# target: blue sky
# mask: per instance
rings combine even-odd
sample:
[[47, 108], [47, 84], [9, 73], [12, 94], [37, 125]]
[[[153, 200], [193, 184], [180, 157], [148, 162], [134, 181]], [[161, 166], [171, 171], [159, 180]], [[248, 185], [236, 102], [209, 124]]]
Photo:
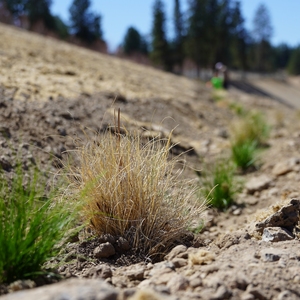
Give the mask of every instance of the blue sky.
[[[108, 43], [110, 50], [114, 50], [122, 41], [128, 27], [133, 26], [137, 28], [141, 34], [146, 35], [151, 32], [152, 18], [152, 7], [155, 0], [91, 0], [92, 3], [91, 10], [102, 15], [102, 27], [104, 34], [104, 38]], [[300, 35], [299, 31], [300, 25], [300, 20], [299, 16], [300, 8], [300, 0], [241, 0], [241, 4], [242, 12], [246, 22], [246, 29], [251, 30], [255, 11], [260, 3], [264, 3], [269, 10], [272, 24], [274, 30], [271, 41], [275, 45], [285, 42], [292, 46], [300, 45]], [[73, 0], [53, 0], [52, 9], [53, 13], [61, 16], [64, 21], [67, 21], [69, 17], [69, 8]], [[167, 17], [167, 25], [169, 37], [172, 37], [172, 26], [173, 8], [174, 0], [164, 0]], [[182, 11], [186, 11], [188, 0], [181, 0]]]

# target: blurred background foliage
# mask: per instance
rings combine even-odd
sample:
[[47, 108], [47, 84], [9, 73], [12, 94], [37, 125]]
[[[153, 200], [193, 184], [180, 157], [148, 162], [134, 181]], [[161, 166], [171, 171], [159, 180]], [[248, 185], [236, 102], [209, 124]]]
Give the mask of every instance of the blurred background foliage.
[[[273, 31], [269, 9], [263, 4], [259, 5], [253, 17], [252, 31], [245, 29], [245, 21], [241, 9], [240, 1], [234, 0], [190, 0], [187, 11], [182, 11], [180, 0], [174, 0], [174, 11], [172, 16], [166, 16], [163, 0], [153, 0], [152, 19], [152, 29], [149, 35], [143, 36], [136, 27], [131, 26], [127, 29], [124, 38], [115, 54], [122, 57], [134, 59], [139, 62], [150, 64], [167, 71], [182, 74], [186, 64], [193, 65], [199, 75], [200, 69], [212, 69], [219, 60], [233, 70], [269, 73], [279, 71], [286, 71], [292, 75], [300, 75], [300, 52], [299, 47], [291, 47], [286, 44], [275, 46], [270, 43]], [[69, 19], [66, 24], [59, 16], [52, 15], [51, 10], [52, 0], [0, 0], [0, 21], [18, 26], [33, 31], [58, 38], [103, 52], [107, 52], [107, 47], [105, 42], [101, 24], [102, 16], [91, 10], [91, 0], [74, 0], [69, 9]], [[175, 34], [169, 39], [166, 31], [166, 18], [171, 17]]]

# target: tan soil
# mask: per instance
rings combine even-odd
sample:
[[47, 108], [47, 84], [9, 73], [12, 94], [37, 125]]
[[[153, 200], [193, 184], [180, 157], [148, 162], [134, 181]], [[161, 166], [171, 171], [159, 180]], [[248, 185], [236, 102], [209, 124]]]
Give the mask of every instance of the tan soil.
[[[232, 89], [219, 95], [223, 100], [216, 102], [212, 93], [203, 83], [170, 74], [81, 48], [0, 24], [0, 86], [1, 90], [0, 109], [0, 149], [2, 153], [0, 162], [8, 161], [7, 170], [14, 168], [12, 148], [21, 148], [23, 164], [29, 159], [38, 161], [47, 169], [49, 154], [62, 159], [64, 150], [74, 147], [71, 140], [76, 136], [82, 136], [81, 127], [88, 127], [98, 131], [103, 129], [107, 122], [113, 122], [113, 108], [121, 108], [124, 122], [128, 128], [147, 129], [149, 134], [154, 136], [159, 133], [166, 136], [175, 128], [173, 141], [181, 143], [175, 148], [178, 153], [190, 150], [185, 156], [187, 167], [184, 174], [192, 178], [196, 177], [194, 170], [201, 170], [205, 161], [212, 161], [221, 156], [229, 153], [229, 140], [224, 133], [228, 133], [233, 120], [239, 118], [229, 106], [233, 103], [241, 105], [248, 110], [258, 110], [263, 112], [272, 127], [271, 137], [268, 141], [269, 146], [261, 154], [261, 169], [241, 176], [246, 183], [251, 179], [263, 175], [269, 176], [272, 183], [251, 195], [245, 189], [237, 198], [237, 204], [225, 213], [208, 210], [207, 214], [209, 221], [205, 231], [200, 234], [194, 247], [210, 251], [215, 259], [206, 266], [189, 264], [171, 271], [186, 278], [190, 285], [179, 292], [171, 288], [168, 292], [179, 299], [297, 299], [300, 295], [299, 263], [300, 259], [300, 245], [297, 237], [291, 241], [274, 243], [262, 242], [248, 235], [247, 227], [256, 215], [262, 215], [261, 210], [299, 196], [300, 165], [297, 161], [286, 173], [279, 175], [274, 173], [274, 167], [279, 162], [285, 164], [291, 158], [299, 159], [300, 135], [299, 116], [296, 109], [292, 109], [269, 98], [256, 97]], [[121, 289], [134, 288], [148, 276], [138, 280], [130, 280], [125, 271], [135, 266], [111, 266], [114, 276], [108, 282]], [[270, 249], [279, 252], [279, 261], [262, 261], [262, 253]], [[72, 266], [69, 273], [64, 269], [61, 274], [71, 276], [83, 276], [81, 271]], [[202, 283], [193, 287], [191, 282], [198, 276]], [[150, 272], [149, 264], [145, 268]], [[283, 295], [293, 295], [288, 298]]]

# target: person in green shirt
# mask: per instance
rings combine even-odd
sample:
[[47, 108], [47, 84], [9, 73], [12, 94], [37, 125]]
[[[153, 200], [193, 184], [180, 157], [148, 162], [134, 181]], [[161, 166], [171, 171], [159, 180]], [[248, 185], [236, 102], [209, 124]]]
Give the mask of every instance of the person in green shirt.
[[223, 78], [219, 76], [219, 72], [215, 70], [214, 75], [211, 79], [211, 84], [214, 89], [222, 89], [223, 87]]

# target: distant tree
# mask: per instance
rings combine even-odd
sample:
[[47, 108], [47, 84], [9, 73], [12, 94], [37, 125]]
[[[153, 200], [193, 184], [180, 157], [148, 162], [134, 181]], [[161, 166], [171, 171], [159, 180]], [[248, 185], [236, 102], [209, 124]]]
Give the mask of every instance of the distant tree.
[[300, 75], [300, 46], [298, 46], [298, 47], [294, 49], [292, 53], [289, 61], [287, 71], [288, 69], [289, 74], [294, 75]]
[[141, 45], [142, 39], [140, 34], [137, 29], [136, 29], [133, 27], [129, 27], [124, 38], [123, 45], [123, 50], [125, 54], [129, 55], [141, 51]]
[[211, 67], [215, 62], [217, 55], [220, 45], [224, 43], [221, 39], [220, 20], [220, 5], [218, 0], [190, 0], [187, 35], [186, 44], [186, 50], [188, 57], [194, 61], [197, 67], [198, 72], [199, 74], [200, 67]]
[[236, 1], [234, 5], [231, 12], [231, 18], [232, 24], [230, 33], [231, 35], [230, 49], [231, 53], [231, 66], [235, 68], [245, 70], [247, 67], [247, 50], [248, 34], [244, 26], [244, 19], [241, 12], [240, 5], [240, 1]]
[[211, 37], [212, 53], [211, 62], [214, 63], [218, 61], [225, 63], [226, 65], [230, 64], [230, 45], [232, 41], [233, 34], [232, 33], [233, 29], [237, 26], [233, 22], [232, 17], [233, 11], [231, 7], [231, 0], [219, 0], [215, 1], [211, 0], [208, 8], [208, 12], [209, 20], [214, 19], [212, 25], [207, 26], [213, 26], [213, 30], [211, 33], [213, 37]]
[[180, 2], [179, 0], [175, 0], [174, 13], [174, 27], [175, 37], [173, 43], [173, 52], [174, 64], [179, 66], [179, 73], [182, 73], [182, 67], [185, 55], [184, 52], [184, 24], [183, 15], [180, 8]]
[[165, 15], [163, 3], [161, 0], [156, 0], [153, 7], [153, 13], [154, 19], [153, 17], [152, 34], [152, 50], [150, 54], [151, 59], [154, 64], [163, 68], [164, 70], [169, 71], [172, 69], [170, 56], [169, 45], [166, 37], [165, 28]]
[[103, 39], [102, 33], [101, 26], [101, 16], [93, 14], [89, 10], [91, 4], [90, 0], [73, 0], [69, 10], [70, 14], [70, 20], [72, 32], [79, 38], [85, 41], [90, 43], [97, 39]]
[[271, 38], [273, 33], [273, 29], [271, 24], [271, 20], [270, 16], [269, 11], [265, 5], [264, 4], [260, 4], [257, 9], [253, 20], [253, 29], [252, 36], [255, 42], [259, 43], [263, 41], [270, 41]]
[[267, 8], [264, 4], [260, 4], [256, 11], [253, 21], [253, 28], [252, 37], [254, 41], [254, 59], [253, 66], [255, 70], [262, 72], [272, 71], [272, 67], [274, 66], [272, 48], [270, 41], [273, 31], [269, 12]]
[[25, 12], [25, 10], [26, 0], [3, 0], [3, 1], [6, 6], [6, 7], [12, 15], [14, 17], [18, 17]]
[[29, 20], [30, 25], [31, 29], [37, 21], [43, 21], [44, 25], [49, 29], [55, 30], [55, 22], [54, 18], [51, 13], [50, 8], [53, 0], [3, 0], [8, 10], [9, 10], [13, 17], [17, 18], [23, 15], [27, 15]]
[[275, 65], [277, 70], [278, 68], [283, 70], [287, 68], [289, 61], [293, 52], [293, 49], [286, 44], [283, 43], [276, 47], [274, 47], [275, 59]]
[[54, 16], [54, 25], [56, 33], [58, 34], [61, 39], [66, 39], [69, 35], [69, 29], [68, 27], [59, 16]]
[[25, 7], [25, 11], [27, 12], [29, 19], [31, 28], [37, 21], [42, 20], [47, 28], [51, 29], [55, 29], [55, 25], [54, 18], [51, 13], [50, 11], [50, 7], [52, 3], [52, 0], [26, 0]]

